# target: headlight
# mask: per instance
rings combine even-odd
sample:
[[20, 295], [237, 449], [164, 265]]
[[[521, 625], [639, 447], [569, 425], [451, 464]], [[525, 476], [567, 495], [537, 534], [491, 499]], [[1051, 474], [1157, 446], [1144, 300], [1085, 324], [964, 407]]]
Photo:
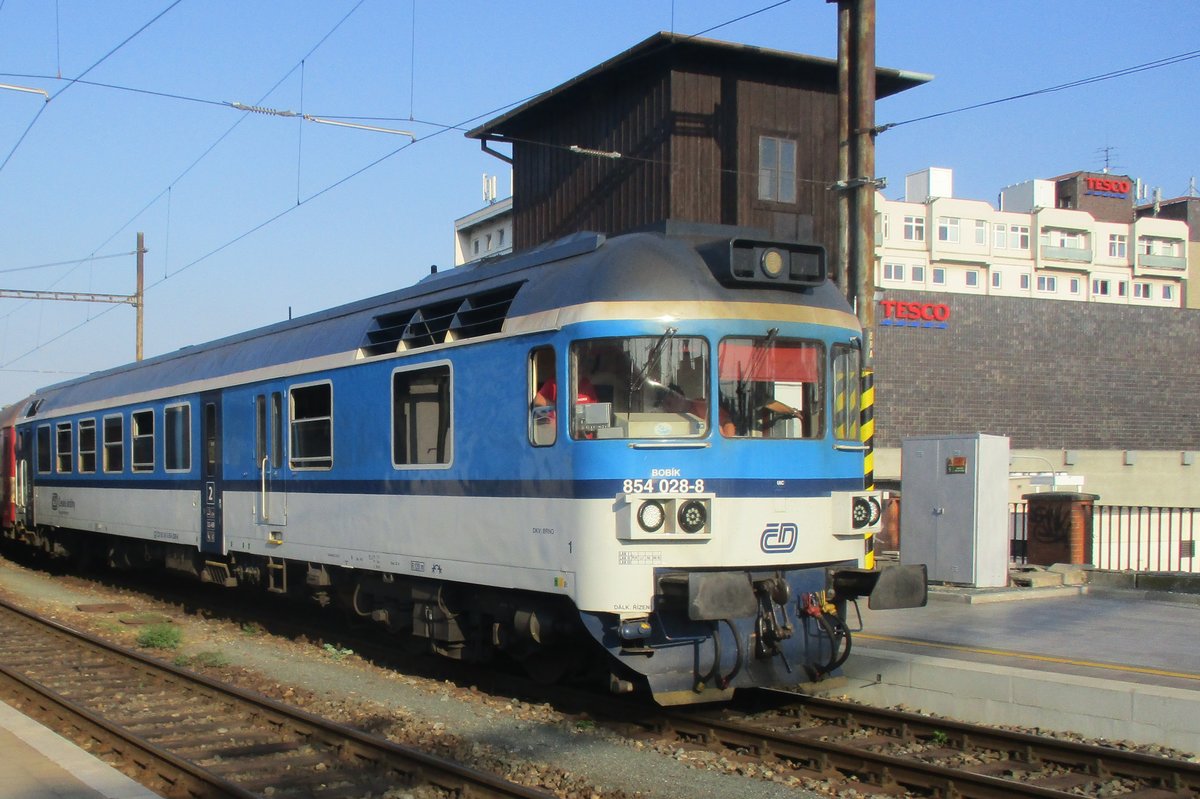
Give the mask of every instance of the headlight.
[[859, 529], [876, 524], [880, 519], [882, 512], [880, 504], [874, 496], [857, 496], [852, 499], [852, 529]]
[[693, 534], [702, 531], [707, 523], [707, 510], [704, 504], [697, 500], [688, 500], [681, 505], [677, 518], [680, 529], [689, 534]]
[[646, 532], [655, 532], [661, 528], [666, 518], [666, 515], [663, 504], [657, 500], [647, 500], [642, 503], [637, 512], [637, 518], [639, 526]]
[[782, 275], [785, 261], [783, 252], [781, 250], [772, 248], [764, 251], [761, 256], [760, 261], [761, 270], [765, 276], [773, 279], [778, 278]]

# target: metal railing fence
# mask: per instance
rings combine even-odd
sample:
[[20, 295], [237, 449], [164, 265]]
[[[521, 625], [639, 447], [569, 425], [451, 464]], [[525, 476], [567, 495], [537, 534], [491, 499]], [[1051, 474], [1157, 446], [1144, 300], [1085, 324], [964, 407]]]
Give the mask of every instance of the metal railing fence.
[[[1200, 527], [1200, 508], [1102, 505], [1092, 507], [1091, 541], [1092, 565], [1100, 569], [1148, 572], [1181, 572], [1200, 573], [1200, 560], [1196, 553], [1197, 532]], [[1028, 522], [1027, 501], [1009, 503], [1010, 556], [1014, 562], [1027, 563]]]

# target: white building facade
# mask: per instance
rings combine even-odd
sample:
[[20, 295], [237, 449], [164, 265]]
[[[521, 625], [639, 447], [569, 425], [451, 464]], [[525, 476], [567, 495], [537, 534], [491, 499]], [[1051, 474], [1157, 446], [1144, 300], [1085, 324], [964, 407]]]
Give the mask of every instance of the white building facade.
[[888, 200], [880, 194], [876, 196], [876, 287], [900, 289], [1183, 308], [1188, 278], [1188, 227], [1183, 221], [1146, 217], [1123, 223], [1097, 220], [1087, 211], [1055, 207], [1055, 181], [1033, 180], [1003, 190], [999, 210], [986, 201], [954, 198], [951, 169], [932, 168], [907, 176], [905, 200]]
[[508, 254], [512, 252], [512, 230], [513, 226], [512, 203], [512, 196], [493, 202], [485, 207], [455, 221], [455, 266], [488, 257]]

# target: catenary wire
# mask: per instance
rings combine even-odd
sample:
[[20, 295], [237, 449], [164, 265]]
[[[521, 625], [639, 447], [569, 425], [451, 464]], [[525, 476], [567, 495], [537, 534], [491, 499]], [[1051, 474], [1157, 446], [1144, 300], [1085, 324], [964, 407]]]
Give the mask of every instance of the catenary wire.
[[[880, 126], [879, 131], [978, 108], [1016, 100], [1041, 94], [1059, 91], [1125, 76], [1152, 69], [1156, 69], [1200, 57], [1200, 51], [1193, 51], [1139, 65], [1058, 85], [985, 102]], [[298, 208], [386, 161], [415, 144], [416, 140], [403, 145], [329, 185], [305, 199], [263, 221], [173, 272], [169, 273], [148, 288], [156, 287], [172, 277], [185, 271], [269, 225]], [[466, 125], [478, 119], [519, 105], [537, 97], [539, 93], [484, 113], [456, 125], [441, 125], [437, 131], [421, 139], [431, 138], [451, 130], [463, 130]], [[755, 15], [787, 4], [791, 0], [782, 0], [693, 34], [686, 38], [697, 37]], [[175, 183], [184, 176], [218, 144], [239, 123], [236, 123], [177, 178]], [[29, 355], [61, 337], [61, 335], [37, 346], [5, 364], [0, 365], [0, 369], [7, 369], [8, 365]], [[112, 236], [115, 237], [171, 188], [166, 189], [158, 195]], [[404, 121], [396, 118], [384, 117], [362, 117], [323, 115], [329, 118], [348, 119]], [[176, 96], [174, 98], [214, 104], [228, 105], [223, 102]], [[68, 334], [92, 319], [99, 318], [116, 307], [107, 310], [63, 333]], [[281, 83], [296, 70], [294, 66], [264, 97], [268, 96]], [[312, 53], [340, 26], [340, 22], [308, 54]], [[547, 143], [528, 140], [531, 144], [550, 147], [562, 147]], [[802, 182], [823, 183], [828, 181], [798, 177]], [[438, 126], [438, 123], [421, 122], [410, 117], [408, 121]], [[131, 91], [141, 91], [125, 87], [108, 86], [112, 88]], [[346, 15], [354, 14], [361, 2]], [[638, 159], [646, 162], [654, 159]], [[74, 82], [81, 82], [78, 77]]]
[[50, 95], [21, 134], [0, 165], [0, 173], [4, 170], [14, 155], [49, 105], [50, 101], [60, 96], [82, 78], [143, 32], [155, 22], [184, 0], [176, 0], [110, 50], [54, 94]]

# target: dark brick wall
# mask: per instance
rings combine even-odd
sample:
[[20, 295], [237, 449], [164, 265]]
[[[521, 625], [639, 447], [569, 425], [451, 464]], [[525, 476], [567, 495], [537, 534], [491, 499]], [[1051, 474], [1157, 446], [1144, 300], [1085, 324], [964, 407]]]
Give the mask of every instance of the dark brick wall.
[[875, 386], [876, 447], [898, 447], [903, 437], [980, 432], [1009, 436], [1013, 448], [1138, 449], [1200, 449], [1200, 310], [1144, 308], [1090, 303], [887, 290], [884, 300], [946, 304], [952, 312], [945, 329], [884, 326], [884, 308], [876, 305]]

